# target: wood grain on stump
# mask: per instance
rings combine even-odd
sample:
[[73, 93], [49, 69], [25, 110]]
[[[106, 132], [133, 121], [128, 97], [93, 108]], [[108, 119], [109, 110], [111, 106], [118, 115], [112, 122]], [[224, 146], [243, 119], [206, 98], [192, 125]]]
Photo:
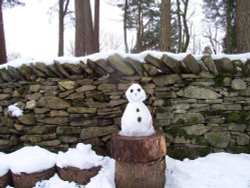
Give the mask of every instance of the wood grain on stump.
[[96, 166], [98, 167], [93, 167], [89, 169], [80, 169], [75, 167], [71, 167], [63, 168], [57, 167], [57, 170], [58, 174], [62, 180], [67, 181], [73, 181], [79, 184], [84, 185], [88, 184], [89, 183], [91, 178], [97, 175], [99, 171], [101, 168], [101, 166]]
[[7, 173], [4, 175], [0, 177], [0, 188], [4, 188], [8, 185], [9, 185], [13, 184], [11, 182], [11, 175], [9, 171], [8, 173]]
[[29, 173], [31, 174], [23, 173], [23, 171], [20, 175], [16, 174], [13, 174], [12, 172], [12, 178], [14, 185], [15, 188], [31, 188], [35, 186], [35, 185], [38, 181], [47, 180], [51, 178], [54, 175], [55, 171], [55, 167], [51, 168], [41, 172]]
[[165, 135], [159, 132], [150, 136], [136, 137], [132, 137], [122, 136], [115, 132], [112, 136], [112, 152], [113, 156], [116, 160], [115, 175], [115, 182], [117, 188], [163, 188], [165, 184], [165, 174], [166, 164], [165, 164], [166, 146]]

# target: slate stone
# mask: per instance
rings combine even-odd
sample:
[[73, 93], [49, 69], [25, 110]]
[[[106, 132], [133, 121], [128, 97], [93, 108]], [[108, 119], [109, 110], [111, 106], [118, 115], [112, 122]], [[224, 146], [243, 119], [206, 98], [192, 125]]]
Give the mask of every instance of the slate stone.
[[208, 127], [203, 124], [197, 124], [195, 125], [194, 125], [182, 128], [186, 131], [186, 133], [189, 135], [195, 135], [199, 136], [204, 134], [205, 133], [209, 130]]
[[195, 58], [193, 55], [190, 54], [186, 56], [182, 61], [189, 70], [191, 73], [197, 74], [201, 71], [200, 64]]
[[124, 60], [125, 62], [129, 64], [133, 69], [134, 67], [135, 72], [136, 70], [137, 75], [143, 76], [144, 70], [142, 63], [138, 61], [133, 59], [130, 57], [126, 57]]
[[210, 72], [211, 72], [216, 75], [218, 75], [218, 71], [216, 66], [215, 63], [210, 55], [208, 56], [203, 56], [202, 59], [203, 62]]
[[33, 114], [25, 114], [23, 115], [18, 117], [18, 119], [22, 124], [29, 125], [35, 125], [36, 121], [36, 119]]
[[85, 128], [81, 130], [80, 138], [83, 140], [85, 140], [98, 137], [105, 136], [117, 131], [119, 130], [114, 126], [108, 126], [106, 127], [95, 127]]
[[36, 62], [34, 65], [36, 68], [46, 74], [46, 75], [50, 77], [54, 77], [55, 75], [49, 70], [45, 64], [40, 62]]
[[0, 94], [0, 100], [4, 100], [12, 98], [11, 97], [11, 95], [9, 94]]
[[187, 98], [202, 99], [217, 99], [221, 97], [221, 95], [212, 90], [199, 87], [193, 86], [189, 86], [184, 89], [183, 89], [178, 92], [177, 93], [178, 96], [182, 96]]
[[114, 69], [109, 65], [111, 64], [108, 64], [106, 60], [102, 59], [97, 60], [95, 63], [97, 63], [95, 64], [99, 66], [108, 73], [110, 74], [114, 72]]
[[85, 85], [83, 86], [82, 86], [76, 89], [77, 92], [82, 92], [95, 90], [96, 88], [96, 86], [92, 85]]
[[156, 67], [161, 70], [161, 72], [167, 73], [170, 74], [171, 72], [169, 68], [159, 59], [149, 54], [144, 58], [145, 61]]
[[57, 83], [64, 88], [68, 90], [71, 90], [75, 88], [76, 86], [76, 82], [74, 81], [64, 81]]
[[65, 109], [71, 106], [70, 103], [65, 100], [58, 97], [55, 97], [49, 96], [47, 97], [43, 97], [38, 101], [37, 105], [41, 107], [44, 107], [50, 109]]
[[190, 125], [204, 123], [205, 118], [204, 117], [201, 113], [186, 113], [184, 114], [175, 114], [175, 115], [172, 121], [174, 123], [186, 125]]
[[114, 55], [109, 56], [107, 60], [110, 65], [116, 70], [124, 74], [124, 75], [131, 76], [135, 74], [135, 72], [133, 68], [127, 63], [124, 60], [121, 56], [117, 54], [112, 54]]
[[236, 142], [238, 145], [243, 146], [250, 144], [249, 143], [249, 136], [246, 134], [239, 134], [237, 137]]
[[222, 149], [227, 147], [229, 143], [230, 139], [230, 134], [227, 130], [227, 132], [209, 132], [205, 134], [205, 138], [208, 143], [212, 146], [217, 148], [221, 148]]
[[63, 125], [68, 124], [69, 120], [68, 117], [46, 117], [48, 118], [38, 119], [38, 122], [50, 125]]
[[69, 107], [68, 110], [69, 113], [79, 113], [86, 114], [84, 113], [91, 114], [96, 113], [97, 109], [95, 108], [81, 107]]
[[56, 133], [59, 135], [67, 135], [76, 134], [80, 134], [81, 130], [82, 129], [78, 127], [64, 126], [58, 126], [56, 130]]
[[61, 72], [62, 76], [63, 75], [65, 76], [63, 77], [70, 78], [70, 74], [66, 71], [60, 62], [56, 61], [54, 61], [54, 65], [57, 69], [57, 70]]
[[151, 76], [155, 76], [159, 74], [160, 72], [158, 68], [154, 66], [147, 63], [144, 63], [143, 65], [144, 71], [145, 71], [147, 75]]
[[153, 82], [156, 84], [154, 85], [161, 86], [170, 85], [174, 84], [182, 79], [181, 78], [178, 74], [172, 74], [170, 75], [164, 75], [158, 76], [153, 79]]
[[89, 59], [87, 61], [87, 68], [88, 66], [91, 70], [92, 68], [92, 71], [101, 76], [104, 76], [108, 74], [104, 69], [96, 64], [96, 62]]
[[226, 58], [221, 58], [223, 59], [214, 60], [215, 62], [215, 64], [217, 68], [218, 72], [227, 72], [232, 73], [236, 72], [236, 70], [233, 63], [232, 63], [230, 59]]
[[164, 64], [174, 73], [181, 73], [181, 63], [177, 60], [165, 54], [164, 54], [161, 59]]
[[69, 74], [74, 75], [74, 74], [76, 75], [80, 75], [84, 72], [83, 71], [82, 67], [78, 64], [67, 63], [63, 63], [62, 65], [63, 67]]
[[238, 90], [245, 90], [247, 87], [247, 85], [245, 81], [241, 79], [235, 79], [231, 82], [233, 83], [231, 84], [233, 89]]

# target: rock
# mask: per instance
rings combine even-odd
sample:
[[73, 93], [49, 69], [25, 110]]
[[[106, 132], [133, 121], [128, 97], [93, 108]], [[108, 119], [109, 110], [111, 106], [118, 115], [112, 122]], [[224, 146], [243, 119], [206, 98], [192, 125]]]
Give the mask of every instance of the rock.
[[10, 82], [12, 79], [11, 74], [10, 76], [9, 70], [8, 72], [5, 68], [1, 68], [3, 69], [0, 69], [0, 74], [2, 79], [8, 82]]
[[169, 119], [169, 120], [173, 118], [174, 117], [172, 113], [170, 112], [164, 112], [162, 113], [156, 113], [156, 119]]
[[4, 100], [12, 98], [11, 97], [11, 95], [9, 94], [0, 94], [0, 100]]
[[77, 127], [63, 126], [58, 126], [56, 130], [56, 133], [59, 135], [64, 135], [77, 134], [79, 135], [81, 131], [81, 128]]
[[109, 56], [107, 60], [108, 62], [113, 68], [122, 73], [125, 75], [130, 76], [134, 75], [135, 73], [134, 69], [132, 67], [131, 68], [129, 64], [125, 62], [123, 58], [119, 55], [118, 54], [114, 54], [110, 56]]
[[164, 54], [161, 59], [164, 64], [174, 73], [181, 73], [181, 63], [177, 60], [165, 54]]
[[19, 68], [19, 70], [22, 74], [27, 80], [33, 80], [37, 77], [36, 76], [32, 70], [31, 69], [31, 68], [24, 64], [22, 64]]
[[38, 62], [33, 65], [39, 70], [46, 74], [46, 75], [50, 77], [54, 77], [55, 76], [47, 67], [47, 66], [43, 63]]
[[25, 135], [20, 138], [21, 140], [21, 141], [25, 142], [29, 141], [27, 142], [35, 143], [43, 141], [42, 140], [42, 139], [41, 135]]
[[229, 111], [227, 110], [231, 111], [242, 110], [242, 108], [241, 104], [214, 104], [211, 106], [212, 110], [216, 110]]
[[56, 97], [49, 96], [47, 97], [43, 97], [38, 101], [37, 105], [43, 107], [50, 109], [65, 109], [71, 106], [70, 103], [63, 99]]
[[70, 136], [59, 136], [59, 140], [63, 143], [73, 143], [73, 144], [78, 142], [78, 137]]
[[248, 145], [249, 143], [249, 136], [246, 134], [239, 134], [237, 137], [236, 142], [237, 144], [243, 146], [244, 145]]
[[98, 60], [95, 62], [95, 63], [103, 69], [108, 73], [110, 74], [114, 72], [114, 69], [108, 64], [106, 60], [102, 59]]
[[234, 79], [232, 82], [232, 88], [236, 90], [244, 90], [248, 87], [247, 86], [246, 82], [241, 79]]
[[193, 86], [189, 86], [184, 89], [183, 89], [178, 92], [177, 93], [178, 96], [182, 96], [187, 98], [202, 99], [217, 99], [221, 97], [221, 95], [209, 89], [202, 88], [200, 87]]
[[250, 88], [247, 88], [247, 89], [240, 91], [240, 95], [245, 97], [249, 97], [250, 95]]
[[240, 132], [244, 132], [246, 128], [246, 125], [245, 124], [231, 123], [228, 125], [229, 130], [231, 131]]
[[181, 77], [177, 74], [173, 74], [169, 75], [164, 75], [158, 76], [153, 79], [153, 82], [158, 86], [162, 86], [175, 84], [177, 82], [181, 80]]
[[62, 81], [64, 82], [59, 82], [59, 85], [68, 90], [71, 90], [75, 88], [76, 84], [76, 82], [74, 81]]
[[86, 128], [82, 129], [80, 136], [81, 139], [84, 140], [85, 140], [98, 137], [108, 135], [117, 131], [119, 130], [114, 126], [108, 126], [106, 127], [94, 127]]
[[93, 114], [96, 113], [97, 109], [95, 108], [81, 107], [69, 107], [68, 110], [69, 113], [80, 113], [85, 114], [85, 113], [89, 114]]
[[61, 141], [60, 143], [60, 140], [56, 139], [53, 140], [45, 141], [37, 143], [36, 144], [43, 147], [52, 147], [60, 145]]
[[25, 106], [25, 108], [31, 110], [36, 108], [36, 103], [37, 105], [36, 101], [32, 100], [30, 101], [28, 101]]
[[215, 60], [215, 64], [217, 68], [218, 72], [226, 72], [233, 73], [235, 72], [235, 68], [233, 64], [230, 60], [231, 59], [226, 58], [222, 58], [222, 59]]
[[157, 76], [155, 75], [159, 74], [159, 69], [156, 69], [158, 68], [154, 66], [147, 63], [144, 63], [143, 66], [144, 69], [147, 74], [147, 75], [152, 76]]
[[51, 110], [50, 113], [50, 117], [65, 117], [69, 116], [69, 113], [65, 111], [61, 111]]
[[25, 114], [23, 115], [18, 117], [18, 119], [22, 124], [29, 125], [35, 125], [36, 121], [36, 119], [33, 114]]
[[116, 91], [117, 89], [117, 85], [115, 84], [102, 83], [104, 84], [100, 84], [97, 89], [103, 91], [103, 92], [108, 91], [108, 92], [112, 91]]
[[125, 60], [125, 62], [129, 64], [130, 66], [134, 68], [134, 69], [138, 75], [143, 76], [144, 70], [142, 63], [129, 57], [126, 57]]
[[198, 135], [196, 136], [202, 135], [208, 131], [208, 127], [204, 126], [204, 124], [198, 124], [194, 125], [182, 128], [185, 130], [188, 135]]
[[209, 132], [205, 134], [205, 138], [208, 143], [214, 147], [224, 149], [222, 148], [226, 148], [228, 146], [230, 139], [230, 133], [228, 132]]
[[76, 89], [77, 92], [82, 92], [95, 90], [96, 88], [96, 86], [90, 85], [85, 85], [83, 86], [82, 86]]
[[84, 92], [75, 92], [71, 94], [64, 99], [70, 100], [79, 99], [84, 99], [85, 97], [85, 96]]
[[188, 70], [190, 70], [191, 73], [198, 74], [201, 70], [199, 62], [197, 61], [193, 55], [190, 54], [186, 56], [182, 61], [184, 63]]
[[182, 124], [186, 125], [203, 123], [205, 119], [203, 115], [200, 113], [186, 113], [184, 114], [176, 114], [173, 120], [172, 121], [173, 123]]
[[218, 75], [218, 71], [216, 66], [215, 63], [210, 55], [205, 55], [207, 56], [203, 56], [202, 59], [202, 60], [208, 69], [208, 70], [212, 72], [213, 74]]
[[147, 54], [145, 58], [144, 58], [146, 62], [147, 62], [161, 70], [161, 72], [167, 73], [171, 73], [170, 69], [159, 59], [158, 59], [155, 57], [149, 54], [148, 55]]
[[62, 65], [64, 68], [66, 70], [73, 75], [76, 74], [76, 75], [80, 75], [84, 72], [83, 71], [80, 65], [78, 64], [67, 63], [63, 63]]
[[119, 106], [123, 104], [127, 103], [127, 100], [123, 99], [118, 99], [120, 100], [111, 100], [107, 105], [107, 107], [112, 107]]
[[47, 117], [49, 118], [39, 119], [38, 118], [38, 122], [39, 122], [50, 125], [59, 125], [68, 124], [69, 120], [68, 117]]

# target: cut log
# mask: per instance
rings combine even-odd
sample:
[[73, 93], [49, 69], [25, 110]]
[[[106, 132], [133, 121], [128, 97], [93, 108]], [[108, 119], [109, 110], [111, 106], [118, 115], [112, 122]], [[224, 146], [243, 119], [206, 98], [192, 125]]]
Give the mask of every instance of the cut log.
[[165, 164], [166, 146], [165, 135], [159, 132], [151, 136], [135, 137], [122, 136], [115, 132], [112, 136], [112, 156], [116, 159], [115, 172], [115, 182], [117, 188], [140, 188], [138, 187], [147, 188], [163, 188], [165, 184], [165, 174], [166, 164]]
[[0, 188], [3, 188], [7, 186], [8, 185], [12, 185], [11, 180], [11, 175], [9, 171], [8, 173], [7, 173], [4, 175], [0, 177]]
[[75, 167], [71, 167], [63, 168], [57, 167], [57, 170], [58, 174], [62, 180], [67, 181], [73, 181], [79, 184], [84, 185], [88, 184], [89, 183], [91, 178], [97, 175], [99, 171], [101, 168], [101, 166], [96, 166], [98, 167], [93, 167], [89, 169], [80, 169]]
[[55, 171], [55, 167], [48, 169], [41, 172], [29, 173], [31, 174], [23, 173], [23, 171], [20, 175], [16, 174], [13, 174], [12, 172], [12, 177], [13, 183], [15, 188], [31, 188], [35, 186], [35, 185], [38, 181], [47, 180], [51, 178], [54, 175]]
[[131, 163], [148, 162], [153, 161], [165, 156], [166, 154], [166, 143], [164, 133], [159, 132], [151, 136], [135, 137], [122, 136], [115, 132], [112, 136], [112, 155], [115, 160], [120, 161]]

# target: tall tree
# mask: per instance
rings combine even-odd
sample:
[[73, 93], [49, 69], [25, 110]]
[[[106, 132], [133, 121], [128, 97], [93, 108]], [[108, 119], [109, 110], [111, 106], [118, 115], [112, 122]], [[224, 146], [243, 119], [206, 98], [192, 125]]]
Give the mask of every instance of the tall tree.
[[0, 64], [6, 63], [7, 61], [6, 42], [5, 44], [4, 24], [4, 21], [2, 11], [3, 7], [7, 7], [11, 8], [17, 5], [19, 5], [23, 6], [24, 4], [25, 3], [18, 1], [20, 0], [0, 0]]
[[7, 61], [6, 47], [5, 42], [4, 27], [3, 21], [2, 8], [3, 0], [0, 0], [0, 64], [6, 63]]
[[162, 0], [161, 5], [161, 24], [160, 29], [161, 27], [160, 34], [160, 50], [165, 51], [170, 51], [171, 49], [171, 31], [170, 33], [171, 27], [171, 14], [170, 16], [171, 5], [170, 0]]
[[124, 6], [124, 10], [123, 23], [124, 39], [125, 52], [128, 53], [129, 51], [127, 37], [127, 26], [128, 10], [128, 0], [125, 0]]
[[58, 46], [59, 44], [58, 51], [58, 56], [63, 56], [64, 54], [64, 19], [66, 15], [68, 10], [69, 0], [59, 0], [59, 42]]
[[85, 24], [84, 9], [84, 1], [80, 0], [75, 0], [75, 24], [76, 22], [75, 29], [75, 56], [83, 56], [86, 54], [85, 39], [85, 27], [84, 29]]
[[249, 52], [250, 50], [250, 10], [250, 1], [248, 0], [238, 0], [236, 3], [236, 20], [237, 46], [237, 51], [238, 53]]
[[95, 13], [94, 24], [92, 18], [91, 5], [89, 0], [83, 0], [85, 1], [79, 0], [75, 0], [75, 16], [76, 20], [75, 41], [75, 55], [78, 56], [83, 56], [87, 54], [91, 54], [99, 51], [99, 8], [100, 4], [99, 0], [95, 0]]

